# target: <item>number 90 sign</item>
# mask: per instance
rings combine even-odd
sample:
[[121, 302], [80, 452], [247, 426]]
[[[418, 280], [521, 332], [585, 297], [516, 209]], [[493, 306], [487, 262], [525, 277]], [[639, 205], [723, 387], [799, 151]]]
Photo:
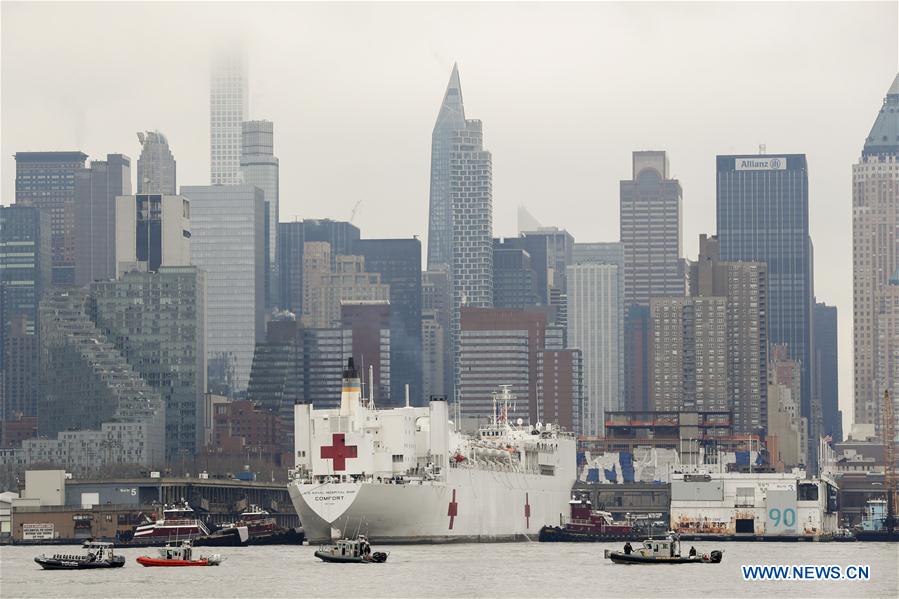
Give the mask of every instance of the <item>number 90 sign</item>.
[[792, 508], [787, 508], [783, 510], [776, 508], [771, 508], [768, 512], [769, 521], [771, 521], [774, 529], [791, 529], [795, 526], [796, 518], [796, 510]]

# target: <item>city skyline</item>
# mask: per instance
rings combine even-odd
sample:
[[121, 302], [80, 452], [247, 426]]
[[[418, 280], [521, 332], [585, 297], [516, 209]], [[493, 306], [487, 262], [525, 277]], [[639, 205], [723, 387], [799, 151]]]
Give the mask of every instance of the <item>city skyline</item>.
[[[370, 188], [355, 223], [363, 227], [367, 237], [424, 237], [427, 226], [427, 136], [433, 123], [433, 107], [455, 57], [443, 55], [451, 50], [459, 60], [473, 114], [483, 119], [490, 150], [498, 159], [494, 175], [495, 237], [513, 232], [515, 224], [513, 210], [522, 202], [544, 223], [569, 229], [580, 242], [616, 241], [618, 223], [615, 214], [617, 180], [628, 178], [631, 150], [656, 148], [668, 152], [676, 168], [672, 173], [683, 185], [685, 256], [694, 259], [696, 234], [714, 232], [714, 158], [716, 154], [755, 153], [759, 142], [766, 142], [770, 153], [803, 152], [809, 156], [810, 233], [817, 246], [815, 288], [817, 298], [840, 307], [841, 406], [847, 414], [851, 405], [851, 291], [847, 290], [851, 274], [851, 238], [843, 219], [851, 209], [849, 169], [861, 153], [861, 146], [885, 91], [895, 74], [895, 54], [884, 53], [883, 74], [879, 68], [853, 69], [854, 50], [870, 64], [875, 38], [885, 47], [895, 47], [895, 31], [879, 36], [867, 28], [868, 45], [839, 49], [847, 58], [825, 69], [824, 83], [839, 83], [842, 95], [839, 102], [854, 109], [827, 116], [827, 128], [815, 119], [828, 107], [828, 88], [820, 89], [822, 73], [811, 68], [803, 72], [805, 86], [782, 99], [763, 90], [765, 85], [773, 86], [794, 72], [789, 67], [771, 68], [770, 61], [761, 60], [770, 73], [751, 71], [754, 88], [736, 87], [744, 94], [729, 108], [727, 118], [707, 108], [734, 98], [723, 90], [751, 61], [740, 62], [734, 73], [714, 72], [722, 90], [709, 92], [701, 105], [692, 96], [656, 107], [654, 115], [646, 116], [646, 105], [635, 103], [633, 116], [641, 115], [640, 127], [629, 126], [626, 135], [614, 128], [614, 112], [592, 117], [582, 132], [572, 129], [572, 116], [553, 112], [570, 108], [573, 115], [586, 115], [576, 103], [597, 100], [595, 87], [569, 85], [546, 95], [558, 77], [543, 68], [536, 79], [522, 77], [528, 65], [502, 62], [488, 52], [481, 58], [439, 36], [431, 55], [426, 54], [428, 77], [414, 80], [415, 92], [404, 96], [408, 87], [392, 88], [410, 65], [399, 61], [376, 70], [384, 89], [373, 88], [368, 77], [354, 71], [341, 77], [376, 96], [370, 111], [389, 99], [396, 103], [385, 121], [393, 126], [404, 122], [402, 135], [396, 134], [394, 150], [414, 157], [414, 169], [403, 159], [405, 175], [398, 179], [394, 170], [369, 178], [384, 163], [370, 154], [367, 163], [360, 162], [355, 150], [349, 151], [347, 164], [359, 171], [354, 176]], [[73, 101], [73, 110], [81, 104], [80, 113], [54, 115], [45, 132], [28, 124], [35, 121], [20, 116], [19, 98], [32, 98], [40, 109], [42, 94], [55, 94], [59, 88], [16, 91], [16, 77], [24, 74], [9, 57], [20, 39], [15, 31], [4, 26], [3, 156], [2, 204], [9, 205], [13, 202], [10, 154], [15, 151], [42, 150], [80, 150], [99, 160], [108, 153], [121, 152], [136, 160], [140, 150], [133, 140], [133, 130], [147, 126], [165, 131], [182, 168], [181, 182], [190, 185], [207, 185], [210, 176], [202, 171], [209, 164], [208, 147], [207, 78], [201, 75], [209, 68], [201, 53], [180, 65], [174, 80], [183, 82], [187, 71], [198, 81], [184, 96], [189, 99], [185, 113], [202, 115], [202, 119], [183, 128], [177, 116], [168, 121], [158, 109], [151, 109], [149, 119], [142, 114], [144, 106], [132, 103], [127, 117], [112, 110], [113, 119], [101, 118], [107, 110], [122, 98], [106, 88]], [[312, 161], [297, 158], [295, 144], [309, 147], [303, 152], [316, 152], [320, 127], [337, 124], [324, 106], [308, 105], [309, 118], [319, 117], [324, 123], [302, 129], [271, 96], [278, 92], [279, 80], [260, 59], [272, 42], [257, 38], [250, 43], [250, 90], [253, 115], [269, 117], [279, 129], [279, 156], [284, 164], [304, 165], [303, 169], [288, 167], [283, 174], [281, 221], [294, 217], [347, 219], [357, 198], [346, 183], [333, 183], [332, 165], [336, 144], [348, 142], [348, 135], [380, 142], [380, 128], [355, 130], [357, 115], [337, 127], [333, 141]], [[621, 102], [658, 90], [658, 85], [627, 79], [610, 80], [612, 103], [598, 104], [601, 113]], [[524, 103], [529, 115], [546, 114], [559, 131], [553, 132], [514, 109], [503, 115], [500, 102], [522, 92], [520, 81], [530, 81], [534, 92]], [[870, 24], [870, 6], [856, 9], [827, 6], [820, 17], [822, 27], [843, 25], [843, 19], [864, 14]], [[649, 27], [667, 9], [642, 7], [626, 9], [607, 4], [594, 10], [615, 10], [631, 16], [625, 28], [639, 26], [639, 17], [648, 15]], [[456, 8], [459, 14], [477, 11], [491, 27], [503, 10], [496, 7]], [[688, 117], [679, 129], [658, 131], [654, 128], [662, 117], [673, 120], [686, 109]], [[777, 27], [793, 24], [803, 10], [767, 7], [763, 10], [786, 15]], [[790, 123], [802, 114], [813, 93], [818, 113], [802, 121], [808, 131]], [[690, 126], [717, 129], [714, 144], [700, 133], [698, 140], [684, 133]], [[781, 41], [762, 53], [790, 52], [803, 36], [788, 42]], [[526, 30], [543, 9], [539, 4], [519, 16]], [[4, 11], [26, 17], [40, 13], [40, 7], [4, 7]], [[571, 163], [569, 171], [556, 171], [561, 166], [544, 149], [565, 155]], [[317, 55], [303, 60], [305, 69], [327, 68], [323, 58]], [[592, 153], [574, 152], [585, 139], [602, 141]], [[569, 139], [571, 147], [559, 152], [559, 144], [542, 141], [558, 134]], [[540, 164], [550, 173], [545, 179], [535, 178], [526, 166]], [[698, 81], [688, 82], [702, 67], [688, 72], [682, 90], [691, 91]], [[889, 14], [877, 22], [895, 22], [895, 6], [878, 7]], [[739, 55], [740, 39], [725, 53], [728, 61]], [[322, 98], [336, 94], [335, 88], [316, 87]], [[349, 28], [377, 27], [377, 19], [370, 26], [350, 19]], [[645, 56], [632, 58], [639, 67], [650, 68]], [[564, 15], [591, 10], [595, 7], [563, 9]], [[380, 7], [373, 15], [384, 15], [401, 9]], [[714, 20], [717, 10], [711, 7], [701, 21]], [[837, 67], [847, 70], [852, 85], [838, 75]], [[314, 11], [327, 22], [327, 9], [316, 6]], [[609, 130], [611, 134], [590, 137], [595, 128]], [[823, 53], [821, 63], [828, 62], [823, 40], [816, 48]], [[161, 86], [165, 79], [154, 80], [150, 68], [149, 85]], [[839, 142], [832, 139], [845, 130], [852, 134]], [[326, 196], [322, 192], [325, 184], [335, 186]], [[711, 65], [702, 57], [696, 58], [706, 69]], [[550, 56], [560, 61], [559, 47]], [[533, 126], [535, 135], [522, 138]], [[197, 47], [209, 41], [199, 36]], [[510, 75], [494, 69], [510, 69]], [[697, 17], [696, 8], [686, 11]], [[777, 125], [759, 125], [769, 120]], [[205, 155], [193, 146], [207, 149]], [[337, 110], [348, 106], [337, 102]], [[406, 9], [414, 15], [418, 8]], [[336, 83], [325, 75], [325, 82]]]

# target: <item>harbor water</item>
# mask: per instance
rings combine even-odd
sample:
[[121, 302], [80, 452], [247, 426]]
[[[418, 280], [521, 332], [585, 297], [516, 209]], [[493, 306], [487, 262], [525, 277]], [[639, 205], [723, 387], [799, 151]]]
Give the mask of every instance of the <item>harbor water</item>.
[[[336, 597], [342, 599], [368, 597], [659, 597], [667, 599], [678, 597], [890, 597], [899, 597], [899, 545], [880, 543], [694, 543], [700, 554], [717, 548], [725, 550], [722, 564], [654, 565], [616, 565], [603, 559], [603, 549], [621, 549], [621, 543], [522, 543], [376, 546], [374, 550], [391, 552], [385, 564], [327, 564], [315, 559], [313, 546], [279, 546], [236, 548], [202, 548], [199, 553], [221, 553], [226, 559], [219, 567], [145, 568], [134, 562], [139, 555], [155, 555], [156, 549], [121, 549], [128, 561], [123, 569], [80, 571], [44, 571], [32, 560], [38, 553], [80, 553], [79, 547], [5, 546], [0, 549], [0, 597], [134, 597], [151, 599], [202, 597]], [[741, 565], [869, 565], [869, 581], [826, 581], [744, 582]]]

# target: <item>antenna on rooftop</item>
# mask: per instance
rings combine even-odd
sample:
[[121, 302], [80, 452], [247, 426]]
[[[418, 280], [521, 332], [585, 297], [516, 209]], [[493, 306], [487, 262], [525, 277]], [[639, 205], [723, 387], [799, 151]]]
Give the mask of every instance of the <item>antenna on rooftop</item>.
[[766, 153], [766, 144], [764, 143], [762, 143], [758, 145], [759, 150], [759, 154], [761, 155], [765, 155]]

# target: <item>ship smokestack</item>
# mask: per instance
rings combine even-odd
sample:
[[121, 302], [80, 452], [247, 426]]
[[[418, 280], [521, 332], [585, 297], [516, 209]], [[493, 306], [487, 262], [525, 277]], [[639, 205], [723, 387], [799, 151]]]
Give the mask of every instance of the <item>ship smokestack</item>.
[[351, 356], [348, 360], [346, 369], [343, 372], [340, 412], [341, 415], [347, 415], [355, 411], [359, 403], [361, 396], [361, 381]]

